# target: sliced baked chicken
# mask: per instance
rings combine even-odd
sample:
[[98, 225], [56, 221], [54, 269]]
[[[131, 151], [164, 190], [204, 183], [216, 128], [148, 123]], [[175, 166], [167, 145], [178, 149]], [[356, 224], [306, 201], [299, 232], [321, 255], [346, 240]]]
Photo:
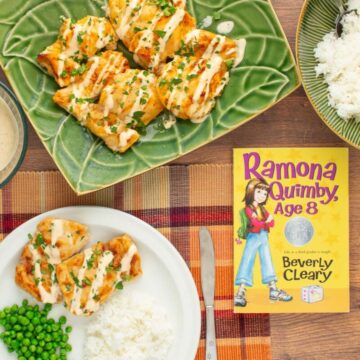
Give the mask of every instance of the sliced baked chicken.
[[176, 2], [164, 0], [159, 1], [137, 0], [128, 1], [124, 0], [110, 0], [108, 7], [108, 14], [118, 36], [129, 50], [134, 53], [134, 60], [143, 67], [157, 73], [162, 64], [166, 62], [168, 58], [172, 58], [181, 45], [181, 41], [187, 33], [194, 29], [196, 25], [195, 20], [191, 15], [184, 10], [185, 2], [179, 1]]
[[74, 83], [65, 88], [58, 90], [53, 97], [54, 102], [76, 117], [81, 122], [85, 121], [89, 110], [89, 104], [96, 101], [104, 87], [114, 82], [114, 77], [119, 74], [129, 69], [129, 63], [122, 53], [115, 51], [109, 50], [97, 55], [91, 57], [86, 65], [86, 70], [78, 78]]
[[246, 39], [241, 39], [235, 40], [222, 35], [217, 34], [204, 30], [196, 29], [186, 34], [184, 40], [182, 40], [180, 49], [177, 51], [177, 55], [186, 56], [193, 56], [199, 59], [202, 58], [209, 59], [213, 56], [218, 55], [226, 62], [229, 69], [235, 67], [240, 64], [244, 56], [246, 44]]
[[146, 0], [109, 0], [106, 12], [119, 38], [124, 44], [128, 48], [134, 36], [140, 31], [147, 30], [147, 29], [154, 30], [157, 24], [162, 18], [173, 16], [177, 9], [185, 9], [186, 4], [185, 0], [156, 0], [152, 1]]
[[36, 231], [33, 235], [29, 234], [30, 241], [25, 245], [16, 269], [15, 279], [17, 284], [40, 302], [53, 304], [61, 301], [62, 297], [59, 287], [57, 283], [55, 270], [57, 265], [81, 250], [88, 242], [89, 236], [87, 227], [79, 223], [73, 221], [55, 218], [46, 218], [39, 223]]
[[217, 96], [220, 96], [225, 86], [229, 80], [229, 69], [239, 64], [243, 58], [246, 40], [237, 41], [202, 30], [195, 30], [187, 34], [182, 43], [181, 48], [177, 51], [177, 55], [173, 60], [162, 67], [161, 74], [158, 78], [157, 85], [157, 89], [160, 99], [165, 107], [178, 117], [184, 119], [190, 119], [194, 122], [200, 122], [205, 119], [215, 105]]
[[211, 58], [211, 61], [203, 58], [187, 57], [178, 56], [164, 67], [162, 75], [158, 78], [157, 87], [159, 96], [164, 106], [179, 118], [186, 119], [190, 119], [194, 122], [201, 122], [210, 112], [214, 106], [216, 99], [222, 92], [229, 79], [229, 74], [226, 64], [220, 56], [216, 55]]
[[93, 56], [100, 50], [104, 48], [111, 50], [115, 50], [117, 45], [117, 38], [110, 22], [105, 18], [91, 16], [87, 16], [74, 23], [71, 19], [65, 18], [59, 31], [59, 35], [57, 41], [48, 47], [38, 55], [37, 62], [52, 75], [61, 88], [75, 81], [87, 69], [85, 63], [88, 59]]
[[58, 91], [54, 98], [55, 101], [69, 111], [86, 127], [95, 135], [101, 138], [111, 150], [122, 153], [129, 149], [140, 137], [139, 132], [164, 109], [156, 90], [156, 77], [151, 73], [147, 71], [135, 69], [130, 69], [125, 72], [117, 75], [109, 85], [105, 86], [100, 95], [98, 103], [86, 103], [86, 106], [75, 106], [70, 99], [62, 96], [63, 91]]
[[123, 235], [115, 238], [106, 243], [99, 242], [90, 248], [76, 255], [57, 266], [56, 273], [61, 292], [63, 293], [66, 307], [72, 314], [88, 316], [96, 312], [99, 308], [111, 295], [117, 289], [122, 289], [124, 281], [129, 281], [142, 273], [141, 264], [141, 259], [136, 247], [131, 238], [127, 235]]

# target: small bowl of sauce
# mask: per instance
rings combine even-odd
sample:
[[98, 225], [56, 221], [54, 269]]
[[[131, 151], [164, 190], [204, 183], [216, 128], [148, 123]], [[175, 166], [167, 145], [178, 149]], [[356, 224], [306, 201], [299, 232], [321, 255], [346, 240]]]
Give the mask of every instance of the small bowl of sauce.
[[9, 90], [7, 86], [0, 82], [0, 188], [4, 186], [15, 174], [19, 168], [23, 160], [26, 151], [27, 143], [27, 131], [26, 118], [20, 105], [14, 94]]

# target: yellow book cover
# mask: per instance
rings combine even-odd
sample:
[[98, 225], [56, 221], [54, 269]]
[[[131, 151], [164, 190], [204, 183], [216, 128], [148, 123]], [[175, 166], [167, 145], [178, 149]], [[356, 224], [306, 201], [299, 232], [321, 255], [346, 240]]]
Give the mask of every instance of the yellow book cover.
[[234, 313], [349, 312], [349, 215], [348, 192], [348, 148], [281, 148], [255, 149], [234, 149]]

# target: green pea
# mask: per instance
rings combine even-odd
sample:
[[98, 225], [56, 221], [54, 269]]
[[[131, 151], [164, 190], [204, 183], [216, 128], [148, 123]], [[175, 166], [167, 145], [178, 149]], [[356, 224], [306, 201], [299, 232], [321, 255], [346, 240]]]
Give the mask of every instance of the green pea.
[[34, 345], [30, 345], [29, 349], [33, 354], [36, 350], [36, 346]]
[[24, 344], [22, 345], [29, 346], [30, 344], [30, 340], [27, 338], [25, 338], [22, 343]]
[[71, 326], [67, 326], [65, 329], [66, 333], [71, 333], [73, 329], [72, 328]]
[[19, 315], [21, 315], [25, 314], [26, 310], [24, 307], [21, 307], [18, 312]]
[[28, 325], [30, 322], [28, 318], [21, 316], [20, 315], [19, 320], [20, 324], [23, 325]]
[[66, 356], [66, 351], [63, 349], [61, 349], [60, 352], [60, 356]]
[[59, 319], [59, 323], [63, 325], [64, 324], [68, 321], [67, 320], [65, 316], [61, 316]]
[[29, 312], [26, 312], [26, 317], [29, 319], [33, 319], [34, 315], [35, 314], [31, 311], [27, 311]]
[[52, 305], [50, 304], [45, 304], [44, 309], [44, 311], [48, 312], [52, 309]]

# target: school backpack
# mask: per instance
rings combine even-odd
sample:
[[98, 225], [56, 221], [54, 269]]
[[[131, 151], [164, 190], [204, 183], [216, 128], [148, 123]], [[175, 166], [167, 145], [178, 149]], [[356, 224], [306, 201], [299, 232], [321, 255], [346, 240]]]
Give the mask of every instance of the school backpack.
[[241, 239], [246, 239], [248, 232], [249, 220], [246, 214], [245, 208], [242, 208], [239, 213], [240, 215], [240, 226], [238, 230], [238, 237]]

